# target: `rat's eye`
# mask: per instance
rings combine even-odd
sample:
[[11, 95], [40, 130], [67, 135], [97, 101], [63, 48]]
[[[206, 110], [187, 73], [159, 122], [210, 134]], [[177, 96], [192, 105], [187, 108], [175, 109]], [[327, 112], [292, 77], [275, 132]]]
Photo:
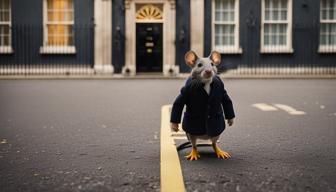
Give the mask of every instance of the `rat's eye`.
[[196, 66], [198, 67], [202, 67], [203, 65], [204, 64], [200, 63]]
[[214, 66], [213, 62], [212, 64], [211, 62], [211, 66]]

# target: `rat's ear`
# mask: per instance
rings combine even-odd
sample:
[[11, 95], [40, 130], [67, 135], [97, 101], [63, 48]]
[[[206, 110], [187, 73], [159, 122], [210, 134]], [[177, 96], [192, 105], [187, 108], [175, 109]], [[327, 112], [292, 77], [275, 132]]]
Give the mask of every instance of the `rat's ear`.
[[221, 63], [221, 57], [220, 53], [216, 51], [212, 51], [209, 57], [212, 61], [214, 65], [217, 65]]
[[198, 57], [194, 51], [188, 51], [185, 55], [185, 60], [186, 64], [190, 67], [194, 67], [196, 62], [198, 58]]

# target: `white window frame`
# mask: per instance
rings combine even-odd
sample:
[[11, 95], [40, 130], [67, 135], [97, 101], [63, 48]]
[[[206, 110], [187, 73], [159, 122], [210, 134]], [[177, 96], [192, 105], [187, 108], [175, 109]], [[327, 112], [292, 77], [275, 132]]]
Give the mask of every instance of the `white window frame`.
[[[76, 50], [75, 45], [56, 46], [52, 45], [48, 45], [48, 24], [56, 23], [57, 24], [67, 24], [75, 26], [75, 18], [74, 19], [73, 17], [73, 21], [64, 21], [60, 23], [61, 22], [48, 22], [48, 13], [47, 0], [43, 0], [43, 45], [44, 46], [40, 47], [40, 53], [43, 54], [75, 54], [76, 52]], [[74, 13], [74, 17], [75, 17], [75, 5], [73, 5]], [[76, 2], [73, 0], [73, 4], [74, 3]]]
[[[265, 21], [265, 0], [262, 0], [261, 17], [261, 38], [260, 36], [261, 42], [260, 41], [261, 45], [260, 53], [293, 53], [294, 51], [292, 45], [292, 32], [293, 12], [293, 0], [287, 0], [287, 21]], [[280, 45], [276, 46], [276, 45], [265, 46], [264, 43], [264, 28], [265, 24], [287, 24], [286, 41], [286, 45]]]
[[[240, 46], [239, 31], [239, 7], [240, 3], [239, 0], [235, 0], [234, 17], [234, 22], [227, 21], [219, 22], [215, 21], [215, 0], [212, 0], [212, 35], [211, 33], [212, 39], [212, 50], [215, 50], [223, 54], [240, 54], [242, 53], [242, 49]], [[215, 25], [217, 24], [233, 24], [235, 25], [234, 40], [234, 45], [230, 46], [229, 45], [225, 45], [220, 47], [216, 47], [215, 44]]]
[[[321, 29], [319, 32], [319, 44], [318, 53], [336, 53], [336, 45], [321, 45], [320, 39], [321, 33]], [[333, 20], [325, 19], [322, 18], [322, 0], [320, 0], [320, 24], [325, 23], [330, 24], [334, 24], [332, 23], [336, 24], [336, 19]]]
[[9, 26], [9, 45], [5, 46], [1, 45], [3, 46], [0, 45], [0, 54], [9, 54], [13, 53], [12, 42], [12, 11], [11, 0], [9, 2], [9, 21], [0, 21], [0, 25], [5, 25]]

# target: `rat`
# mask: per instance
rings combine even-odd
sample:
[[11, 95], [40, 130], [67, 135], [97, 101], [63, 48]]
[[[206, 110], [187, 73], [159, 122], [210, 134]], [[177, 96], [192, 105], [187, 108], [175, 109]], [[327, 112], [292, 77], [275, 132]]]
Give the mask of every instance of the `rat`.
[[184, 106], [186, 106], [186, 110], [183, 117], [182, 128], [186, 133], [186, 135], [192, 146], [191, 153], [185, 157], [190, 161], [199, 159], [200, 155], [197, 149], [197, 139], [201, 139], [210, 140], [215, 153], [218, 158], [226, 159], [232, 157], [229, 153], [220, 149], [217, 144], [218, 139], [225, 128], [225, 118], [229, 126], [232, 126], [234, 122], [235, 114], [232, 101], [224, 87], [224, 83], [217, 74], [217, 67], [215, 67], [221, 63], [221, 57], [220, 53], [216, 51], [212, 51], [209, 57], [203, 58], [199, 58], [194, 51], [188, 51], [185, 55], [185, 61], [188, 66], [192, 68], [191, 73], [180, 93], [174, 101], [171, 113], [171, 129], [176, 132], [178, 131]]

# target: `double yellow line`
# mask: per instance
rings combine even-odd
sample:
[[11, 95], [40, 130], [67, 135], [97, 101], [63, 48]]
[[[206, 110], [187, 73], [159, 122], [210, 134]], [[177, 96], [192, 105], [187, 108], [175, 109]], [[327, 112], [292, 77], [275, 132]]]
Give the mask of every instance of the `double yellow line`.
[[161, 192], [185, 192], [185, 187], [181, 167], [175, 143], [172, 134], [170, 126], [170, 119], [171, 105], [164, 105], [161, 109], [161, 136], [160, 140], [161, 144], [160, 151], [160, 172]]

